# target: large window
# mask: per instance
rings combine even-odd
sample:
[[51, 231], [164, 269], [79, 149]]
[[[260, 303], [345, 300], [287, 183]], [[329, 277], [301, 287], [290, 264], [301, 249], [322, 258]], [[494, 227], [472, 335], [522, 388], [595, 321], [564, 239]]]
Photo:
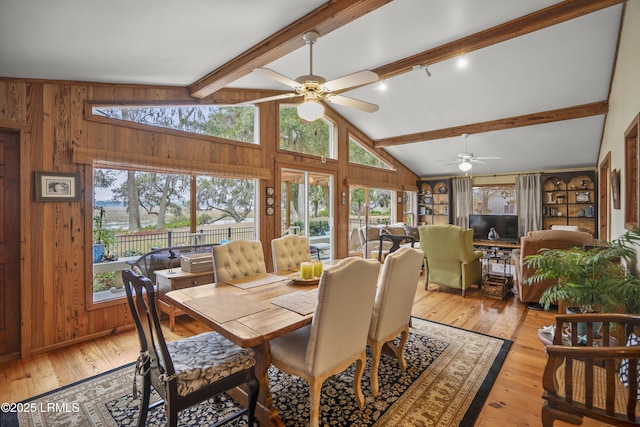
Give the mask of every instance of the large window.
[[[105, 253], [94, 255], [94, 294], [94, 301], [124, 297], [122, 292], [105, 292], [114, 289], [117, 271], [108, 271], [109, 262], [131, 258], [133, 260], [155, 248], [220, 242], [226, 239], [255, 239], [257, 235], [254, 217], [256, 198], [256, 181], [249, 179], [232, 179], [208, 176], [157, 173], [132, 170], [109, 169], [96, 167], [94, 171], [94, 215], [93, 228], [94, 244], [98, 240], [105, 245]], [[195, 193], [196, 199], [190, 196]]]
[[106, 106], [95, 106], [91, 109], [93, 115], [119, 120], [207, 135], [251, 143], [257, 143], [256, 139], [257, 131], [256, 108], [252, 106], [187, 105], [165, 106]]
[[473, 205], [472, 214], [478, 214], [505, 215], [517, 215], [516, 204], [516, 193], [514, 184], [505, 184], [503, 185], [492, 185], [473, 187]]
[[349, 162], [369, 166], [390, 170], [392, 167], [374, 154], [362, 144], [350, 136], [349, 141]]
[[[352, 187], [350, 190], [350, 222], [349, 227], [350, 235], [355, 235], [357, 229], [366, 225], [393, 224], [396, 220], [396, 201], [395, 196], [396, 192], [391, 190], [360, 187]], [[350, 243], [350, 251], [357, 250], [355, 236]]]
[[279, 149], [328, 158], [337, 159], [337, 150], [335, 145], [334, 128], [333, 124], [325, 118], [320, 119], [312, 122], [306, 122], [298, 117], [296, 108], [291, 106], [280, 106], [280, 119], [279, 123], [280, 131]]

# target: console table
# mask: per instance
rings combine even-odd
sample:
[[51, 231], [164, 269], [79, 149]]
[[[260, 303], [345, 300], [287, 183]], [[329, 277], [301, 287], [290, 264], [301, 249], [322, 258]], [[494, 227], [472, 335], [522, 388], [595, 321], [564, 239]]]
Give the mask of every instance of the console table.
[[193, 273], [182, 271], [182, 268], [175, 268], [155, 271], [157, 284], [157, 305], [160, 310], [169, 316], [169, 323], [171, 332], [175, 329], [175, 318], [177, 315], [184, 314], [183, 312], [165, 299], [164, 296], [167, 292], [207, 284], [214, 282], [213, 271], [206, 271]]

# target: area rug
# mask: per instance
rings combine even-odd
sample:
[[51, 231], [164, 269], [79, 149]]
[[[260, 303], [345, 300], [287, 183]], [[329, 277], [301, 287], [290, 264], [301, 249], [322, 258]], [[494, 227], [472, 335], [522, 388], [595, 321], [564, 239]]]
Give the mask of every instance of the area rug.
[[[398, 361], [384, 354], [380, 368], [380, 395], [374, 399], [370, 392], [369, 361], [362, 382], [366, 403], [362, 411], [357, 406], [353, 391], [354, 365], [346, 371], [325, 381], [322, 389], [321, 408], [321, 425], [344, 426], [473, 426], [509, 350], [512, 342], [417, 318], [412, 318], [412, 326], [405, 354], [408, 370], [400, 373]], [[22, 407], [32, 409], [26, 412], [0, 414], [1, 427], [53, 426], [136, 426], [139, 401], [132, 397], [133, 365], [128, 365], [22, 402]], [[309, 416], [308, 387], [305, 381], [283, 373], [272, 367], [269, 372], [270, 386], [275, 404], [286, 426], [305, 426]], [[231, 399], [225, 397], [222, 402], [208, 401], [181, 412], [179, 418], [181, 426], [204, 426], [213, 424], [217, 418], [233, 411], [237, 404]], [[149, 412], [148, 426], [165, 426], [164, 408], [160, 405]], [[246, 426], [246, 417], [228, 424]]]

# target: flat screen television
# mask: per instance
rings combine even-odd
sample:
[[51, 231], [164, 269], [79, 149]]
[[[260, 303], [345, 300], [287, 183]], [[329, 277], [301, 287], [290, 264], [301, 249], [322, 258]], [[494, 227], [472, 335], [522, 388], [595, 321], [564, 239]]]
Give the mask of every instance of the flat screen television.
[[474, 240], [488, 240], [488, 235], [491, 228], [495, 228], [495, 229], [499, 236], [499, 241], [510, 242], [516, 243], [518, 239], [518, 215], [492, 215], [470, 214], [469, 217], [469, 227], [474, 229]]

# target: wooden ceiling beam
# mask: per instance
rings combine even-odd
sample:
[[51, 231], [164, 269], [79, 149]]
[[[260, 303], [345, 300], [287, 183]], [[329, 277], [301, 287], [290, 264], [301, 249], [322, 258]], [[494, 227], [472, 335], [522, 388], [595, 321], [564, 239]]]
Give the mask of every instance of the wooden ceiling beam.
[[530, 33], [600, 10], [627, 0], [566, 0], [556, 4], [491, 28], [394, 62], [379, 67], [373, 70], [379, 75], [380, 79], [386, 79], [412, 70], [415, 65], [428, 65], [449, 59]]
[[475, 134], [553, 122], [573, 119], [605, 114], [608, 112], [608, 101], [601, 101], [592, 103], [559, 109], [495, 120], [440, 129], [374, 140], [373, 144], [375, 148], [380, 148], [405, 144], [435, 140], [459, 136], [465, 133], [470, 134]]
[[394, 0], [333, 0], [325, 3], [306, 15], [280, 30], [192, 84], [188, 87], [190, 96], [198, 98], [203, 98], [216, 92], [236, 80], [252, 72], [254, 68], [263, 66], [305, 45], [303, 38], [304, 33], [313, 30], [322, 36], [355, 20], [389, 3]]

